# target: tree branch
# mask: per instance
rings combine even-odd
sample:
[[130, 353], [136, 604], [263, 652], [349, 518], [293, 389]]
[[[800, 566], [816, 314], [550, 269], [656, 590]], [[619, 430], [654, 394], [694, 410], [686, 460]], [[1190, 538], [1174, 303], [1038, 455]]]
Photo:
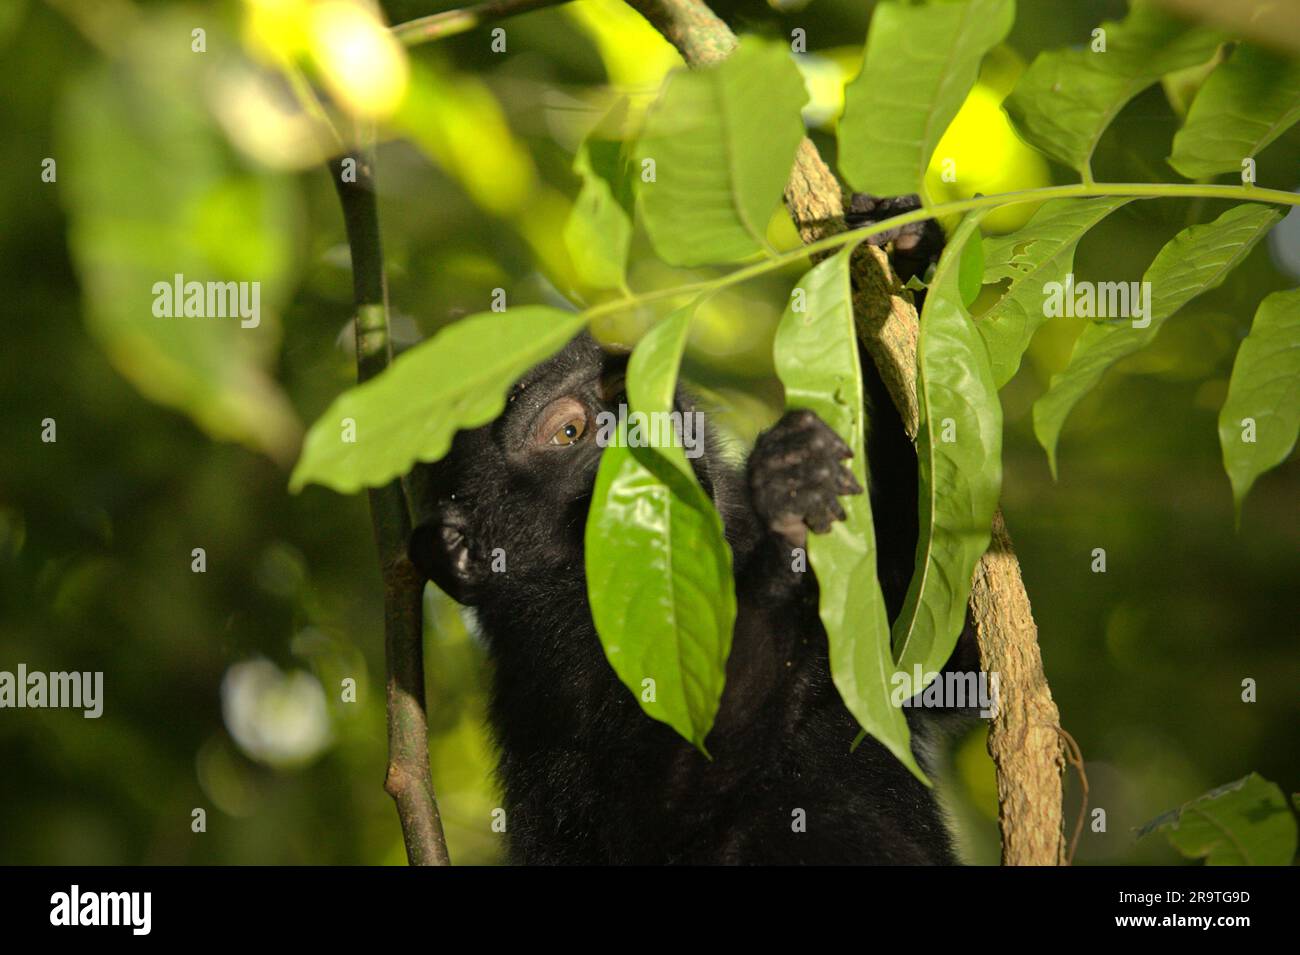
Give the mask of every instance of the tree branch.
[[391, 30], [394, 36], [405, 45], [416, 45], [467, 32], [488, 21], [525, 13], [566, 2], [566, 0], [490, 0], [475, 6], [436, 13], [394, 25]]
[[[449, 859], [429, 769], [422, 640], [422, 610], [423, 580], [406, 554], [411, 529], [408, 502], [400, 480], [389, 484], [369, 491], [369, 502], [384, 589], [386, 684], [389, 761], [384, 787], [396, 803], [409, 862], [414, 865], [447, 865]], [[373, 176], [373, 156], [359, 150], [328, 163], [342, 205], [353, 268], [356, 350], [359, 383], [368, 380], [386, 368], [392, 360], [384, 270]]]
[[[976, 621], [982, 668], [1000, 676], [1000, 706], [990, 729], [988, 745], [997, 773], [1004, 864], [1059, 864], [1063, 847], [1061, 774], [1064, 762], [1058, 731], [1059, 716], [1043, 671], [1036, 629], [1014, 552], [999, 510], [994, 520], [992, 545], [976, 568], [970, 605]], [[851, 263], [858, 336], [871, 355], [910, 435], [915, 440], [918, 424], [916, 380], [917, 315], [880, 248], [862, 246]], [[707, 67], [725, 58], [737, 43], [734, 33], [700, 0], [626, 0], [678, 49], [690, 68]], [[785, 194], [787, 209], [806, 244], [844, 230], [842, 188], [809, 138], [800, 143]]]

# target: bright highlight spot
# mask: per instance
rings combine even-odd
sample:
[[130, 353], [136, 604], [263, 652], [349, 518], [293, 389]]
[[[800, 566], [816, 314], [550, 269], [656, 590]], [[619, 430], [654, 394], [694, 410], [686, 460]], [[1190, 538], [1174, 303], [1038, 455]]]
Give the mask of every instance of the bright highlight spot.
[[264, 658], [235, 664], [228, 669], [221, 686], [223, 718], [230, 735], [242, 751], [254, 760], [277, 767], [295, 766], [309, 762], [325, 749], [332, 737], [323, 688], [312, 674], [299, 670], [285, 674], [273, 663]]
[[[1050, 182], [1049, 170], [1042, 156], [1019, 139], [1001, 106], [1003, 95], [980, 83], [975, 85], [938, 144], [927, 171], [926, 188], [932, 202], [939, 203], [974, 197], [978, 193], [987, 195], [1047, 186]], [[1019, 228], [1029, 219], [1037, 205], [1030, 202], [999, 208], [985, 217], [982, 226], [985, 232], [1006, 233]], [[956, 181], [944, 181], [945, 172]]]
[[402, 102], [409, 80], [409, 68], [404, 49], [379, 19], [367, 8], [349, 0], [328, 0], [311, 8], [309, 30], [312, 55], [322, 79], [332, 95], [351, 113], [367, 118], [383, 118], [392, 114]]

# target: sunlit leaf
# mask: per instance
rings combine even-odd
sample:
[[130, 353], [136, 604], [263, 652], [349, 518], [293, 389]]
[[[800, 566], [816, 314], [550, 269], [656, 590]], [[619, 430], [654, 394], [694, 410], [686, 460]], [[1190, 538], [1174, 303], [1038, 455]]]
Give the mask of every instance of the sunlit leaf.
[[1187, 858], [1205, 860], [1207, 865], [1261, 865], [1288, 866], [1293, 863], [1297, 846], [1297, 824], [1280, 787], [1254, 773], [1215, 789], [1153, 820], [1137, 830], [1138, 839], [1157, 831], [1163, 831], [1173, 847]]
[[[627, 447], [627, 425], [620, 425], [616, 440], [603, 451], [586, 528], [585, 549], [589, 601], [600, 639], [613, 669], [649, 715], [668, 724], [703, 751], [721, 699], [736, 610], [730, 551], [719, 513], [696, 479], [681, 447]], [[672, 412], [678, 368], [689, 324], [689, 311], [680, 311], [656, 326], [639, 343], [628, 365], [627, 388], [632, 409], [646, 414]]]
[[919, 533], [916, 564], [904, 606], [893, 627], [893, 652], [899, 669], [910, 673], [918, 664], [926, 675], [937, 672], [949, 659], [963, 627], [974, 567], [988, 546], [1001, 487], [1002, 412], [986, 348], [962, 301], [958, 276], [964, 245], [978, 230], [980, 215], [969, 215], [954, 233], [939, 262], [924, 305], [917, 348], [918, 362], [917, 391], [920, 422], [917, 438], [919, 481]]
[[[1209, 59], [1225, 37], [1216, 31], [1195, 27], [1146, 3], [1138, 3], [1123, 22], [1104, 22], [1100, 29], [1105, 36], [1096, 35], [1083, 47], [1039, 53], [1006, 101], [1005, 107], [1025, 139], [1054, 159], [1089, 177], [1091, 157], [1103, 133], [1125, 104], [1165, 74]], [[1097, 49], [1104, 38], [1105, 50]]]
[[495, 419], [504, 407], [507, 390], [516, 379], [565, 345], [584, 325], [578, 315], [545, 306], [532, 305], [472, 315], [444, 328], [432, 338], [402, 354], [382, 374], [339, 395], [309, 430], [300, 458], [291, 477], [290, 488], [296, 492], [312, 481], [345, 493], [383, 485], [408, 471], [415, 463], [435, 461], [447, 452], [455, 430], [477, 427]]
[[[696, 306], [690, 304], [654, 325], [638, 343], [629, 360], [626, 375], [626, 391], [630, 409], [647, 414], [674, 412], [678, 372], [686, 346]], [[652, 450], [669, 460], [694, 481], [694, 475], [687, 460], [686, 449], [676, 444], [652, 446]]]
[[[981, 81], [977, 81], [936, 146], [925, 175], [925, 188], [929, 201], [935, 204], [1049, 186], [1053, 182], [1046, 159], [1019, 137], [1002, 107], [1003, 99], [1024, 68], [1005, 43], [994, 48], [981, 64]], [[983, 219], [981, 228], [984, 235], [1009, 233], [1024, 225], [1040, 205], [1036, 202], [1015, 202], [990, 210]], [[939, 219], [947, 227], [954, 227], [961, 220], [959, 215]], [[1008, 88], [996, 88], [983, 80], [986, 73]]]
[[799, 112], [808, 95], [787, 47], [749, 37], [721, 64], [704, 70], [672, 72], [656, 105], [650, 111], [637, 147], [640, 202], [646, 229], [659, 256], [672, 265], [695, 265], [738, 261], [765, 249], [768, 221], [780, 202], [804, 128]]
[[1231, 208], [1212, 223], [1196, 225], [1182, 231], [1161, 249], [1141, 280], [1150, 286], [1150, 315], [1109, 324], [1094, 323], [1087, 326], [1077, 340], [1066, 369], [1052, 378], [1049, 391], [1034, 404], [1033, 414], [1035, 434], [1048, 455], [1053, 476], [1057, 469], [1056, 449], [1062, 427], [1072, 408], [1097, 384], [1112, 365], [1151, 343], [1165, 320], [1194, 297], [1219, 285], [1281, 216], [1275, 209], [1265, 205], [1245, 204]]
[[499, 102], [485, 84], [474, 76], [452, 72], [419, 60], [411, 63], [410, 80], [402, 103], [389, 124], [416, 144], [455, 179], [479, 206], [499, 216], [518, 212], [536, 192], [536, 173], [528, 151], [511, 131]]
[[[577, 0], [563, 5], [562, 9], [594, 42], [604, 63], [610, 84], [635, 95], [656, 88], [671, 69], [681, 66], [683, 62], [679, 52], [643, 16], [622, 0]], [[644, 102], [644, 97], [636, 96], [637, 100]]]
[[[842, 699], [862, 728], [878, 739], [923, 782], [926, 778], [913, 757], [908, 726], [902, 711], [891, 702], [891, 681], [894, 671], [890, 648], [889, 625], [877, 573], [876, 545], [870, 500], [866, 493], [840, 498], [847, 520], [835, 522], [829, 534], [808, 534], [808, 558], [818, 578], [820, 615], [828, 636], [831, 674]], [[775, 359], [789, 407], [812, 409], [845, 440], [854, 453], [849, 465], [860, 486], [867, 487], [863, 411], [863, 388], [849, 277], [850, 246], [812, 268], [799, 282], [804, 310], [794, 311], [795, 299], [783, 315], [775, 340]]]
[[1192, 103], [1184, 125], [1175, 136], [1169, 163], [1187, 178], [1200, 179], [1231, 171], [1241, 172], [1243, 159], [1255, 156], [1300, 119], [1300, 59], [1281, 56], [1248, 44], [1241, 44], [1204, 82]]
[[1250, 332], [1239, 348], [1233, 367], [1228, 394], [1219, 416], [1219, 433], [1225, 467], [1232, 484], [1237, 511], [1256, 479], [1264, 472], [1286, 460], [1300, 435], [1300, 289], [1272, 293], [1262, 301], [1255, 315]]
[[1052, 200], [1040, 207], [1024, 227], [1009, 235], [985, 240], [985, 268], [983, 281], [989, 285], [1009, 280], [1008, 286], [995, 303], [979, 316], [976, 325], [988, 349], [995, 382], [999, 389], [1014, 377], [1033, 334], [1047, 318], [1044, 286], [1050, 282], [1063, 282], [1072, 269], [1075, 248], [1082, 236], [1105, 216], [1132, 199], [1105, 197], [1101, 198]]
[[888, 196], [923, 192], [924, 175], [934, 149], [976, 80], [981, 57], [1005, 37], [1014, 19], [1014, 0], [969, 0], [916, 6], [884, 1], [876, 7], [868, 32], [862, 73], [846, 88], [844, 113], [838, 125], [840, 171], [856, 191]]
[[[71, 81], [59, 115], [59, 193], [67, 208], [70, 250], [82, 287], [87, 327], [118, 371], [151, 400], [184, 412], [214, 438], [238, 441], [288, 464], [298, 440], [300, 425], [290, 404], [268, 370], [275, 363], [280, 341], [279, 310], [292, 289], [300, 212], [292, 180], [250, 171], [236, 164], [203, 105], [206, 60], [174, 40], [190, 31], [189, 19], [152, 21], [128, 36], [122, 63], [97, 67]], [[173, 317], [161, 317], [167, 306], [157, 282], [174, 288], [178, 274], [187, 283], [222, 283], [223, 298], [232, 289], [243, 292], [250, 318], [233, 313], [233, 300], [226, 300], [225, 317], [184, 316], [183, 302], [171, 302]], [[253, 288], [257, 291], [257, 315], [251, 316]], [[213, 296], [214, 313], [223, 303]]]
[[625, 270], [632, 229], [630, 216], [615, 194], [621, 183], [614, 178], [621, 170], [616, 169], [600, 170], [592, 151], [608, 150], [609, 143], [593, 143], [589, 140], [583, 143], [576, 155], [573, 168], [581, 178], [583, 184], [565, 225], [564, 240], [578, 276], [586, 283], [596, 288], [615, 288], [625, 284]]

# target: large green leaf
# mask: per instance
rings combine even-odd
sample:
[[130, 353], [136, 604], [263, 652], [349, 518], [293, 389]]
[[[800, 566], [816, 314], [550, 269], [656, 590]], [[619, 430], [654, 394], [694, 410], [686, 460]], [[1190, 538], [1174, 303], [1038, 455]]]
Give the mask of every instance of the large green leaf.
[[[894, 671], [890, 649], [889, 625], [877, 573], [876, 546], [870, 500], [866, 493], [841, 498], [847, 520], [835, 523], [829, 533], [808, 535], [807, 554], [819, 582], [819, 613], [828, 636], [832, 677], [845, 703], [863, 729], [880, 741], [922, 781], [926, 780], [911, 751], [908, 726], [901, 709], [891, 703], [891, 681]], [[849, 277], [850, 245], [807, 272], [796, 287], [803, 292], [801, 312], [788, 307], [778, 327], [775, 342], [775, 361], [789, 407], [811, 409], [838, 433], [854, 452], [850, 466], [860, 486], [867, 487], [863, 420], [863, 389]]]
[[1207, 865], [1261, 865], [1288, 866], [1293, 863], [1297, 846], [1297, 824], [1280, 787], [1254, 773], [1215, 789], [1153, 820], [1138, 830], [1137, 837], [1141, 838], [1155, 831], [1163, 831], [1175, 849], [1188, 858], [1204, 858]]
[[996, 385], [1000, 389], [1014, 377], [1033, 334], [1047, 318], [1044, 287], [1048, 282], [1063, 282], [1072, 269], [1075, 247], [1084, 234], [1105, 216], [1132, 199], [1104, 197], [1100, 198], [1053, 200], [1043, 204], [1024, 227], [1011, 234], [985, 240], [985, 268], [983, 280], [987, 285], [1009, 280], [1008, 285], [996, 302], [981, 314], [976, 325], [988, 349]]
[[[69, 246], [81, 285], [87, 327], [116, 369], [149, 399], [184, 412], [214, 438], [238, 441], [288, 464], [299, 440], [300, 423], [271, 373], [280, 345], [279, 310], [293, 289], [299, 213], [296, 189], [289, 178], [249, 171], [236, 162], [204, 107], [205, 84], [215, 81], [219, 53], [197, 56], [175, 38], [190, 35], [190, 19], [167, 16], [124, 31], [122, 62], [96, 66], [71, 81], [59, 114], [58, 189], [68, 213]], [[259, 314], [254, 318], [184, 316], [181, 302], [173, 302], [173, 317], [156, 316], [155, 282], [174, 286], [178, 274], [184, 283], [243, 283], [248, 306], [256, 282]], [[215, 50], [229, 45], [210, 35]]]
[[312, 481], [345, 493], [382, 485], [407, 472], [416, 462], [431, 462], [446, 454], [455, 431], [488, 423], [502, 412], [508, 387], [525, 372], [562, 348], [585, 324], [579, 315], [544, 306], [534, 305], [472, 315], [445, 328], [429, 340], [402, 354], [380, 375], [339, 395], [310, 429], [289, 486], [295, 492]]
[[1239, 348], [1233, 367], [1228, 393], [1219, 417], [1219, 434], [1225, 468], [1232, 484], [1237, 511], [1258, 476], [1287, 458], [1300, 435], [1300, 289], [1272, 293], [1258, 307], [1250, 332]]
[[582, 181], [582, 186], [564, 227], [564, 242], [579, 278], [594, 288], [617, 288], [625, 285], [625, 269], [632, 232], [630, 186], [620, 140], [609, 138], [621, 124], [626, 113], [626, 100], [622, 98], [580, 146], [572, 168]]
[[[703, 751], [720, 702], [736, 612], [730, 550], [719, 513], [696, 479], [680, 447], [628, 448], [626, 426], [620, 426], [617, 440], [603, 451], [586, 529], [585, 548], [589, 600], [599, 636], [612, 667], [649, 715], [668, 724]], [[677, 372], [689, 324], [689, 311], [681, 310], [652, 329], [638, 345], [628, 366], [628, 396], [634, 411], [648, 414], [672, 411]]]
[[914, 5], [883, 1], [875, 9], [868, 32], [863, 67], [857, 78], [845, 89], [845, 111], [838, 125], [840, 171], [855, 190], [880, 195], [923, 194], [924, 175], [934, 149], [975, 82], [983, 55], [1006, 36], [1014, 19], [1014, 0], [968, 0]]
[[1096, 40], [1084, 47], [1040, 53], [1016, 85], [1004, 105], [1020, 132], [1031, 145], [1089, 178], [1091, 157], [1104, 131], [1127, 102], [1169, 72], [1205, 62], [1225, 38], [1218, 32], [1193, 26], [1146, 3], [1138, 3], [1123, 22], [1103, 24], [1105, 51], [1093, 51]]
[[1280, 217], [1280, 213], [1267, 205], [1245, 204], [1229, 209], [1212, 223], [1192, 226], [1184, 230], [1162, 248], [1143, 277], [1144, 288], [1149, 283], [1150, 311], [1139, 328], [1126, 319], [1114, 324], [1089, 324], [1076, 341], [1067, 369], [1052, 378], [1049, 391], [1033, 405], [1034, 432], [1047, 453], [1053, 476], [1057, 470], [1056, 450], [1060, 432], [1071, 410], [1099, 381], [1113, 364], [1151, 343], [1164, 321], [1192, 298], [1219, 285]]
[[1300, 119], [1300, 59], [1281, 56], [1248, 44], [1241, 44], [1206, 80], [1193, 101], [1183, 126], [1175, 136], [1169, 163], [1187, 178], [1200, 179], [1231, 171], [1240, 172], [1243, 160], [1256, 155]]
[[[702, 71], [671, 73], [657, 103], [649, 112], [637, 149], [639, 175], [638, 190], [645, 227], [659, 256], [673, 265], [694, 265], [738, 261], [767, 248], [766, 228], [780, 200], [804, 131], [800, 111], [808, 95], [787, 47], [747, 37], [723, 63]], [[653, 161], [654, 181], [646, 181], [648, 161]]]
[[899, 669], [909, 673], [918, 665], [926, 675], [939, 671], [951, 655], [963, 627], [975, 566], [988, 546], [1001, 486], [1002, 412], [986, 348], [963, 303], [959, 285], [960, 262], [966, 243], [976, 234], [982, 214], [970, 214], [955, 231], [936, 268], [919, 324], [917, 390], [920, 421], [917, 439], [919, 482], [919, 533], [916, 564], [904, 606], [893, 627], [893, 653]]

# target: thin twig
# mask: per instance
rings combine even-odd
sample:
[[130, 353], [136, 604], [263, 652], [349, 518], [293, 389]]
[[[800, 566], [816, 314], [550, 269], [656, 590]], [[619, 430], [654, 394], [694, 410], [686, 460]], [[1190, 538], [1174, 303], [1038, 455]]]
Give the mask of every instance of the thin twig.
[[1081, 750], [1077, 742], [1069, 732], [1058, 725], [1053, 727], [1059, 733], [1066, 745], [1066, 757], [1068, 762], [1078, 773], [1081, 789], [1081, 803], [1065, 861], [1065, 865], [1073, 865], [1075, 855], [1087, 812], [1090, 791]]
[[479, 5], [436, 13], [394, 25], [391, 29], [394, 36], [405, 45], [416, 45], [467, 32], [486, 22], [560, 4], [566, 0], [490, 0]]
[[[1180, 183], [1158, 184], [1101, 182], [1090, 186], [1078, 183], [978, 196], [935, 204], [846, 230], [841, 217], [798, 217], [799, 229], [808, 235], [805, 245], [774, 254], [716, 277], [640, 292], [602, 302], [585, 309], [581, 315], [588, 320], [661, 301], [715, 291], [774, 273], [807, 258], [817, 259], [847, 245], [931, 218], [943, 218], [979, 209], [999, 208], [1020, 203], [1039, 203], [1053, 199], [1127, 196], [1140, 199], [1180, 197], [1228, 199], [1234, 201], [1300, 206], [1300, 195], [1274, 190], [1219, 184]], [[915, 310], [897, 296], [890, 304], [893, 310], [902, 314], [911, 311], [910, 324], [916, 325]], [[903, 417], [915, 438], [915, 409]], [[813, 195], [805, 182], [802, 188], [804, 197]], [[913, 357], [909, 368], [914, 379], [916, 365]], [[861, 249], [861, 254], [871, 253], [871, 247]], [[788, 201], [794, 191], [787, 186]], [[815, 149], [808, 139], [802, 144]], [[892, 370], [881, 368], [882, 375]]]
[[[411, 529], [408, 505], [400, 480], [368, 492], [384, 590], [386, 681], [389, 758], [385, 787], [396, 803], [408, 860], [413, 865], [449, 865], [447, 847], [430, 776], [422, 646], [422, 579], [405, 552]], [[384, 271], [373, 175], [373, 156], [361, 149], [328, 163], [340, 199], [352, 259], [358, 380], [362, 383], [387, 368], [392, 358]]]

